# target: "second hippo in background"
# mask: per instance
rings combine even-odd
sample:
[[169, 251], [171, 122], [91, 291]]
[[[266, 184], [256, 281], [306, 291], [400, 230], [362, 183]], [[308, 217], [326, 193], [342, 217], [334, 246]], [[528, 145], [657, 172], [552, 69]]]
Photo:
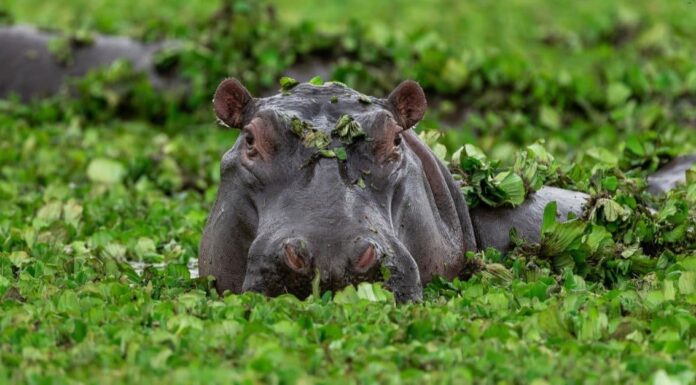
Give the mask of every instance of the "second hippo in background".
[[56, 95], [70, 78], [84, 76], [90, 71], [111, 65], [118, 60], [125, 60], [131, 63], [134, 70], [146, 74], [151, 84], [157, 88], [168, 88], [180, 84], [181, 80], [171, 79], [155, 69], [154, 55], [165, 47], [175, 46], [173, 42], [150, 44], [141, 43], [129, 38], [95, 35], [89, 41], [70, 43], [68, 60], [64, 62], [51, 50], [51, 42], [57, 39], [69, 39], [58, 34], [42, 31], [30, 26], [17, 25], [0, 27], [0, 56], [2, 63], [0, 73], [0, 99], [16, 94], [23, 102]]

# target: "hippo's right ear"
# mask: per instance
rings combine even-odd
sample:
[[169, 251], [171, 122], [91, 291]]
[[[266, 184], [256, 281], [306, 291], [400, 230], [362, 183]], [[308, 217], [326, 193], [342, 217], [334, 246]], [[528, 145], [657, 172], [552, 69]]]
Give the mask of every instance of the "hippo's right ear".
[[228, 78], [221, 82], [217, 88], [214, 97], [213, 102], [215, 113], [218, 119], [225, 125], [232, 128], [240, 128], [244, 126], [244, 111], [247, 106], [253, 99], [247, 89], [235, 78]]

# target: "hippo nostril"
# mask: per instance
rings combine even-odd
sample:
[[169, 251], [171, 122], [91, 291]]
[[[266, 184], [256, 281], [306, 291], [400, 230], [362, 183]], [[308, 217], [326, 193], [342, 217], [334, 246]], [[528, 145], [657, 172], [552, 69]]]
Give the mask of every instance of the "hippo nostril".
[[294, 270], [298, 271], [303, 270], [306, 265], [305, 261], [302, 255], [297, 252], [295, 248], [291, 244], [287, 244], [285, 247], [286, 264]]
[[356, 264], [356, 268], [360, 271], [365, 271], [369, 269], [375, 262], [377, 258], [377, 254], [373, 245], [369, 245], [360, 257]]

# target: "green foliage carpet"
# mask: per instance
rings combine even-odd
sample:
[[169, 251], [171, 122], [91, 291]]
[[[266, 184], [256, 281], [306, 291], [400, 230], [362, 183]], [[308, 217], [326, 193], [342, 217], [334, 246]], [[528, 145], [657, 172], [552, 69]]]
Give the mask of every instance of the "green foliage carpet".
[[[176, 71], [193, 86], [190, 93], [161, 94], [121, 62], [75, 83], [77, 94], [26, 104], [14, 99], [0, 101], [0, 383], [55, 384], [429, 384], [690, 384], [696, 380], [696, 169], [687, 172], [687, 183], [662, 196], [647, 194], [645, 177], [676, 156], [696, 152], [696, 5], [689, 1], [480, 1], [378, 2], [354, 0], [339, 3], [278, 1], [269, 5], [250, 1], [8, 0], [0, 4], [0, 23], [30, 23], [61, 30], [72, 39], [88, 39], [91, 33], [123, 34], [147, 41], [173, 37], [185, 44], [158, 57], [158, 66]], [[385, 96], [401, 79], [416, 78], [425, 89], [433, 108], [416, 130], [463, 183], [462, 191], [470, 205], [515, 206], [544, 183], [591, 194], [585, 214], [556, 224], [553, 205], [547, 206], [540, 244], [517, 243], [507, 256], [492, 249], [469, 254], [473, 271], [454, 282], [437, 279], [425, 289], [424, 302], [399, 305], [379, 283], [314, 294], [304, 301], [289, 295], [269, 299], [257, 294], [217, 295], [206, 277], [191, 277], [203, 228], [219, 183], [219, 159], [236, 140], [236, 133], [216, 127], [209, 104], [216, 85], [224, 76], [237, 76], [256, 94], [276, 89], [284, 71], [311, 59], [332, 62], [332, 73], [323, 80], [339, 80], [366, 94]], [[56, 39], [57, 50], [69, 47]]]

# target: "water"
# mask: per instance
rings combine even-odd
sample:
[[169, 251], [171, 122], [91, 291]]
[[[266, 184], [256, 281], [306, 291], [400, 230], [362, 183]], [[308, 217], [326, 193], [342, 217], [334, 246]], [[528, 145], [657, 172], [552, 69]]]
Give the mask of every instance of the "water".
[[[147, 263], [139, 261], [127, 261], [136, 272], [137, 274], [141, 275], [146, 267], [151, 266], [157, 269], [163, 269], [166, 265], [166, 263]], [[187, 267], [190, 273], [192, 279], [194, 278], [198, 278], [198, 259], [192, 259], [188, 261]]]

